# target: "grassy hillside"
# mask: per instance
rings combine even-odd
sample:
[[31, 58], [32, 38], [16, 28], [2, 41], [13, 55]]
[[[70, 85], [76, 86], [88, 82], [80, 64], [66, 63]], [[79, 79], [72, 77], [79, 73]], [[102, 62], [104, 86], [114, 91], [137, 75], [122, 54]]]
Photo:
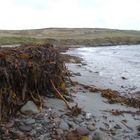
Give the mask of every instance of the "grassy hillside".
[[128, 30], [118, 30], [108, 29], [90, 28], [47, 28], [43, 29], [25, 30], [0, 30], [0, 44], [13, 44], [21, 43], [23, 44], [28, 43], [26, 44], [33, 43], [42, 43], [50, 41], [52, 42], [56, 42], [62, 44], [76, 44], [95, 45], [107, 45], [126, 44], [139, 44], [140, 42], [140, 31]]

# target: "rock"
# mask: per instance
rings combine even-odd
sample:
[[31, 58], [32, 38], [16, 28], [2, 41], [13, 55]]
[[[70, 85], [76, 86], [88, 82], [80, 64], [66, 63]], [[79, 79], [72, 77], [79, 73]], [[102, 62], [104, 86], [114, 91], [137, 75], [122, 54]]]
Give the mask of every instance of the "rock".
[[113, 127], [116, 129], [123, 129], [120, 127], [121, 126], [117, 124]]
[[72, 121], [68, 121], [68, 123], [69, 127], [74, 129], [78, 126]]
[[52, 124], [48, 124], [47, 127], [48, 129], [52, 129], [56, 127], [56, 124], [54, 123], [50, 123]]
[[134, 97], [139, 100], [140, 100], [140, 91], [138, 91], [134, 93]]
[[29, 124], [34, 124], [35, 123], [35, 119], [29, 118], [25, 120], [24, 123], [28, 125]]
[[3, 134], [4, 132], [4, 131], [2, 127], [0, 127], [0, 134]]
[[69, 63], [75, 63], [75, 60], [73, 59], [68, 60], [71, 62]]
[[63, 134], [63, 130], [61, 129], [56, 129], [56, 132], [59, 137], [61, 137]]
[[79, 67], [81, 67], [81, 64], [76, 65]]
[[123, 80], [127, 80], [127, 78], [123, 76], [121, 77]]
[[95, 73], [100, 73], [97, 71], [95, 71]]
[[95, 134], [94, 132], [92, 136], [94, 140], [112, 140], [112, 138], [106, 134], [104, 133], [99, 132], [95, 132]]
[[137, 131], [139, 131], [140, 133], [140, 125], [137, 126]]
[[79, 135], [77, 131], [73, 130], [68, 132], [67, 132], [65, 136], [65, 140], [81, 140], [81, 136]]
[[55, 117], [53, 121], [57, 124], [58, 124], [62, 121], [61, 120], [58, 116], [56, 119]]
[[92, 114], [90, 113], [86, 113], [85, 118], [87, 119], [85, 120], [90, 120], [92, 118]]
[[35, 121], [42, 124], [42, 125], [46, 125], [51, 121], [48, 119], [44, 119], [46, 120], [39, 120]]
[[82, 136], [80, 140], [90, 140], [89, 136]]
[[89, 135], [89, 130], [85, 127], [79, 127], [76, 129], [79, 134], [83, 136]]
[[5, 125], [6, 128], [10, 128], [14, 126], [15, 122], [15, 121], [12, 120]]
[[95, 131], [96, 130], [95, 126], [94, 126], [91, 124], [90, 123], [87, 127], [87, 129], [91, 131]]
[[73, 73], [73, 75], [77, 76], [81, 76], [81, 75], [78, 71], [77, 73]]
[[46, 97], [50, 98], [54, 98], [55, 96], [55, 94], [51, 92], [47, 91]]
[[24, 138], [25, 138], [25, 137], [24, 133], [18, 130], [11, 130], [12, 134], [21, 139]]
[[41, 113], [40, 115], [40, 113], [38, 114], [34, 117], [36, 120], [44, 120], [45, 117], [44, 114]]
[[59, 128], [60, 126], [60, 129], [64, 130], [68, 130], [69, 128], [68, 124], [66, 122], [62, 120], [60, 123]]
[[69, 121], [73, 121], [73, 118], [71, 117], [72, 118], [68, 117], [67, 120]]
[[29, 115], [35, 114], [39, 113], [39, 111], [37, 107], [32, 101], [28, 101], [21, 109], [20, 111], [24, 114]]
[[18, 128], [22, 131], [26, 132], [30, 132], [32, 129], [32, 127], [30, 126], [21, 126]]
[[36, 130], [34, 128], [30, 133], [32, 136], [36, 134]]
[[84, 66], [88, 64], [84, 62], [83, 62], [80, 63]]
[[49, 136], [49, 134], [44, 134], [46, 135], [41, 135], [39, 138], [39, 140], [48, 140]]
[[93, 71], [89, 70], [90, 73], [93, 73], [91, 72]]
[[78, 124], [83, 122], [83, 119], [80, 117], [76, 118], [75, 118], [72, 120], [76, 123], [78, 123]]
[[122, 84], [121, 88], [125, 88]]

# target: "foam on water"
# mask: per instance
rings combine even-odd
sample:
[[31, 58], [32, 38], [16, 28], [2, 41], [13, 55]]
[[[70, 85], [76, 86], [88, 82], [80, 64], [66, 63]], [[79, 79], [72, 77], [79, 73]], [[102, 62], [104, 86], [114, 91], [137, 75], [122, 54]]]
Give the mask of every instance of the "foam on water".
[[[140, 45], [133, 45], [129, 46], [123, 45], [125, 46], [121, 46], [101, 47], [85, 47], [73, 49], [71, 49], [66, 53], [83, 58], [84, 63], [87, 63], [87, 65], [83, 66], [85, 70], [82, 71], [84, 80], [86, 80], [86, 82], [90, 81], [89, 84], [95, 84], [96, 84], [100, 86], [100, 83], [103, 83], [104, 87], [113, 88], [118, 90], [119, 89], [120, 90], [122, 86], [127, 88], [124, 89], [128, 92], [130, 92], [129, 88], [133, 92], [136, 90], [140, 90]], [[85, 77], [89, 74], [90, 80]], [[91, 71], [93, 72], [91, 73], [85, 74], [86, 72]], [[122, 79], [122, 77], [126, 77], [126, 80]], [[98, 83], [99, 84], [95, 83], [95, 79]], [[77, 69], [79, 68], [74, 68]]]

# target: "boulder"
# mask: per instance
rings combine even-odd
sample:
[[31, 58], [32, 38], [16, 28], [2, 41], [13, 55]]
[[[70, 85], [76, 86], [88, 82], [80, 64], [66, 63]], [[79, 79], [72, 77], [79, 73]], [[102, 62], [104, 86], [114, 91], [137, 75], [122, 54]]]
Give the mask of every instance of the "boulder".
[[21, 114], [22, 113], [26, 115], [29, 115], [36, 114], [40, 112], [37, 107], [34, 103], [35, 102], [29, 101], [21, 108], [20, 112], [21, 110]]

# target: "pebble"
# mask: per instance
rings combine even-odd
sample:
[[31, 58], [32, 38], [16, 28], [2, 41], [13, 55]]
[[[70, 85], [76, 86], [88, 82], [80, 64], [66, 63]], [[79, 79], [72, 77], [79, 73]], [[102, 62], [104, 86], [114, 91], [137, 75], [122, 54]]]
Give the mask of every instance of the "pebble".
[[78, 126], [72, 121], [68, 121], [68, 124], [70, 128], [74, 128], [74, 129]]
[[35, 123], [34, 126], [35, 130], [36, 128], [37, 130], [42, 128], [42, 124], [38, 123]]
[[79, 73], [74, 73], [72, 74], [76, 76], [80, 76], [82, 75], [78, 72]]
[[56, 131], [57, 135], [62, 136], [63, 134], [63, 130], [61, 129], [56, 129]]
[[20, 112], [21, 111], [23, 114], [30, 115], [39, 113], [39, 111], [37, 107], [34, 103], [35, 102], [29, 101], [21, 108]]
[[46, 97], [50, 98], [54, 98], [55, 96], [55, 94], [51, 92], [48, 92], [48, 94], [46, 94]]
[[15, 135], [21, 138], [22, 137], [24, 136], [24, 133], [18, 130], [14, 130], [13, 132], [12, 130], [13, 135]]
[[85, 118], [87, 119], [85, 120], [90, 120], [92, 118], [92, 114], [90, 113], [86, 113]]
[[46, 120], [42, 120], [42, 125], [44, 125], [45, 123], [45, 125], [51, 121], [48, 119], [44, 119]]
[[95, 131], [96, 130], [95, 126], [94, 126], [91, 124], [90, 123], [87, 127], [87, 129], [91, 131]]
[[15, 122], [13, 120], [9, 122], [5, 125], [6, 128], [10, 128], [14, 126]]
[[86, 62], [82, 62], [80, 63], [84, 66], [88, 64]]
[[53, 120], [53, 121], [58, 124], [61, 122], [61, 118], [58, 117]]
[[88, 137], [90, 136], [82, 136], [80, 140], [92, 140]]
[[137, 131], [139, 131], [140, 133], [140, 125], [137, 126]]
[[73, 121], [73, 120], [72, 116], [71, 118], [67, 118], [68, 121]]
[[92, 134], [93, 139], [96, 140], [112, 140], [112, 138], [106, 134], [104, 133], [98, 132], [96, 132]]
[[100, 73], [97, 71], [93, 72], [96, 73]]
[[127, 78], [123, 76], [121, 77], [123, 80], [127, 80]]
[[34, 124], [35, 123], [35, 119], [29, 118], [27, 119], [26, 119], [24, 123], [27, 125], [30, 124]]
[[43, 115], [45, 114], [37, 114], [34, 118], [37, 120], [41, 120], [45, 118], [43, 117], [47, 114]]
[[83, 136], [89, 135], [89, 130], [85, 127], [77, 127], [77, 129], [76, 129], [79, 134]]
[[116, 129], [123, 129], [120, 127], [121, 126], [117, 124], [113, 127]]
[[71, 62], [69, 63], [75, 63], [75, 60], [73, 59], [68, 60]]
[[60, 126], [60, 129], [64, 130], [68, 130], [69, 128], [68, 124], [66, 122], [62, 120], [60, 123], [59, 128]]
[[48, 125], [47, 126], [48, 129], [53, 129], [55, 127], [55, 123], [53, 123]]
[[83, 119], [79, 117], [78, 118], [74, 118], [73, 121], [76, 123], [82, 123], [83, 121]]
[[44, 134], [46, 135], [41, 135], [39, 138], [39, 140], [48, 140], [49, 134]]
[[21, 126], [18, 128], [22, 131], [29, 132], [32, 130], [32, 127], [30, 126]]
[[30, 133], [32, 136], [36, 134], [36, 130], [33, 129]]

